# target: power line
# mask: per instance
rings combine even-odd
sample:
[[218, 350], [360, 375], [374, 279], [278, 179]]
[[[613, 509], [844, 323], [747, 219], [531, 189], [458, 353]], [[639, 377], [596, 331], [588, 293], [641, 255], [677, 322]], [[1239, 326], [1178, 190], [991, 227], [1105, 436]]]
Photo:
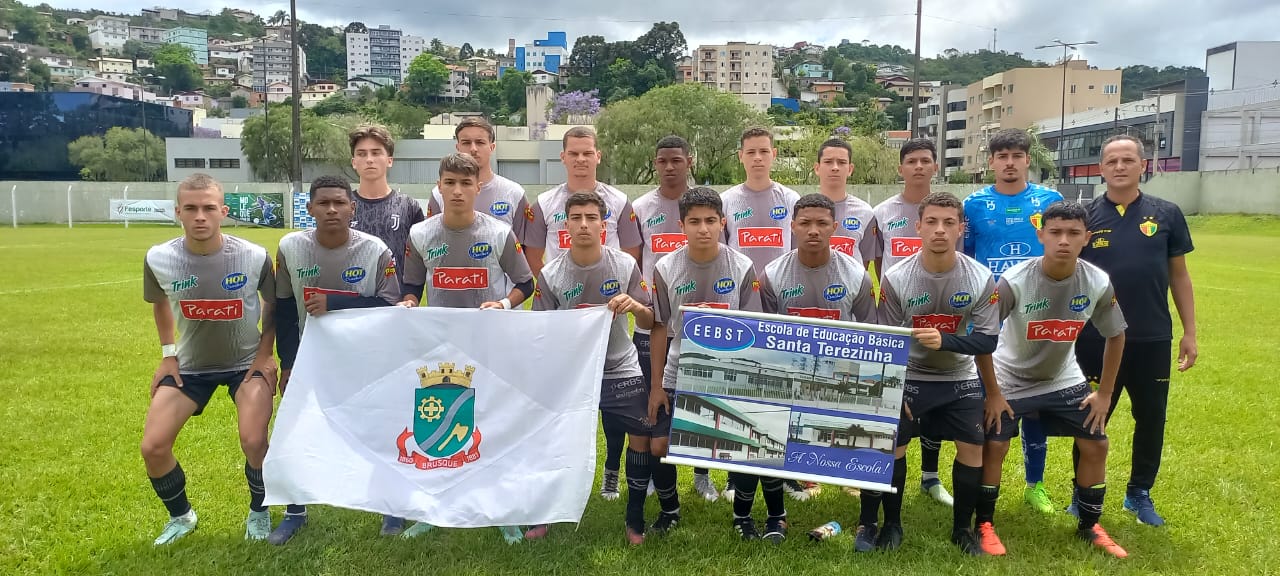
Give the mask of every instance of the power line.
[[[415, 10], [399, 8], [381, 8], [382, 11], [427, 16], [482, 19], [492, 20], [564, 22], [618, 23], [627, 24], [651, 24], [659, 20], [652, 18], [631, 19], [615, 18], [607, 18], [594, 15], [570, 16], [547, 16], [469, 13], [463, 12], [428, 10]], [[914, 17], [915, 13], [893, 13], [861, 16], [836, 16], [785, 18], [785, 22], [811, 22], [865, 20], [900, 17]], [[718, 18], [716, 19], [694, 19], [686, 21], [704, 23], [777, 23], [783, 20], [778, 18], [745, 19], [741, 18]], [[331, 2], [308, 0], [307, 4], [313, 6], [325, 6], [350, 9], [350, 3]]]

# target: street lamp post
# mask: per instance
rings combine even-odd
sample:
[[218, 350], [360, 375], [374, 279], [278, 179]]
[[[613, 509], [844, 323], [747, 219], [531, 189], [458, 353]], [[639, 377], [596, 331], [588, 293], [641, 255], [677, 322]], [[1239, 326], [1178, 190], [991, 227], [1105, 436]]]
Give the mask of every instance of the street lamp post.
[[1062, 47], [1063, 51], [1062, 68], [1063, 68], [1060, 119], [1060, 129], [1057, 140], [1058, 160], [1059, 183], [1063, 183], [1065, 179], [1065, 159], [1063, 158], [1065, 133], [1065, 107], [1068, 64], [1071, 58], [1071, 52], [1077, 50], [1076, 46], [1087, 45], [1095, 45], [1099, 42], [1092, 40], [1073, 42], [1065, 42], [1055, 38], [1051, 43], [1034, 47], [1039, 49]]

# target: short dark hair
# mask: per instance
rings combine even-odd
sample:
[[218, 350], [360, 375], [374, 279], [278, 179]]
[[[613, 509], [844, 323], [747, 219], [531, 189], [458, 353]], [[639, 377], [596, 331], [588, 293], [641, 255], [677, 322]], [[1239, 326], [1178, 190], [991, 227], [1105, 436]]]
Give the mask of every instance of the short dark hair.
[[690, 210], [695, 207], [706, 207], [714, 209], [719, 217], [724, 218], [723, 203], [719, 194], [714, 190], [708, 187], [703, 186], [699, 186], [690, 189], [683, 193], [679, 201], [679, 212], [681, 220], [685, 218]]
[[1052, 204], [1042, 212], [1042, 224], [1047, 222], [1052, 219], [1057, 219], [1070, 221], [1077, 220], [1088, 226], [1088, 212], [1082, 204], [1074, 201], [1060, 201]]
[[835, 208], [834, 204], [830, 199], [823, 195], [818, 193], [810, 193], [798, 199], [793, 210], [793, 216], [798, 214], [803, 208], [817, 208], [829, 210], [833, 219], [835, 218]]
[[345, 190], [349, 199], [354, 200], [354, 192], [349, 182], [344, 178], [338, 176], [328, 175], [315, 178], [311, 183], [309, 191], [309, 200], [314, 199], [317, 191], [321, 189], [332, 188]]
[[1138, 138], [1129, 134], [1118, 134], [1108, 138], [1104, 141], [1100, 150], [1105, 155], [1106, 147], [1113, 143], [1126, 141], [1134, 143], [1138, 154], [1139, 158], [1145, 158], [1145, 147], [1142, 141]]
[[934, 162], [938, 161], [936, 147], [932, 139], [926, 138], [912, 138], [903, 145], [900, 151], [900, 163], [904, 162], [907, 155], [920, 150], [928, 150]]
[[394, 150], [395, 144], [394, 139], [390, 133], [385, 127], [378, 125], [370, 125], [366, 124], [357, 127], [349, 133], [349, 146], [354, 157], [356, 147], [360, 141], [367, 138], [372, 139], [379, 143], [384, 149], [388, 156], [394, 156]]
[[839, 148], [844, 150], [848, 153], [848, 158], [851, 162], [853, 153], [852, 147], [845, 139], [837, 137], [832, 137], [823, 142], [818, 149], [817, 158], [818, 162], [820, 162], [826, 149], [831, 148]]
[[961, 222], [965, 222], [964, 208], [963, 204], [958, 197], [951, 193], [947, 192], [931, 192], [922, 200], [918, 210], [918, 215], [922, 218], [925, 211], [926, 207], [931, 206], [946, 208], [954, 208], [957, 212]]
[[994, 156], [998, 152], [1009, 150], [1014, 150], [1028, 153], [1032, 144], [1032, 139], [1026, 130], [1013, 128], [1001, 130], [991, 137], [988, 143], [988, 151], [990, 156]]
[[597, 134], [592, 128], [584, 126], [575, 126], [566, 131], [562, 139], [562, 149], [567, 148], [567, 143], [570, 138], [587, 138], [591, 139], [593, 143], [593, 147], [598, 148]]
[[446, 172], [476, 177], [479, 173], [480, 167], [478, 162], [475, 158], [468, 154], [454, 152], [442, 158], [439, 165], [439, 176], [443, 177]]
[[656, 150], [671, 149], [680, 149], [685, 156], [689, 156], [691, 152], [690, 146], [687, 140], [677, 135], [669, 135], [660, 139], [657, 143]]
[[492, 124], [482, 116], [467, 116], [455, 127], [454, 136], [455, 141], [459, 134], [463, 129], [470, 128], [480, 128], [485, 130], [489, 137], [489, 142], [492, 143], [496, 140], [496, 133]]
[[765, 137], [769, 139], [771, 147], [773, 144], [773, 133], [768, 129], [761, 126], [752, 126], [743, 131], [740, 137], [740, 148], [747, 139], [758, 137]]
[[600, 217], [604, 219], [607, 212], [607, 207], [602, 197], [598, 194], [594, 192], [580, 192], [572, 194], [566, 201], [564, 209], [565, 209], [566, 218], [570, 208], [576, 206], [596, 206], [599, 210]]

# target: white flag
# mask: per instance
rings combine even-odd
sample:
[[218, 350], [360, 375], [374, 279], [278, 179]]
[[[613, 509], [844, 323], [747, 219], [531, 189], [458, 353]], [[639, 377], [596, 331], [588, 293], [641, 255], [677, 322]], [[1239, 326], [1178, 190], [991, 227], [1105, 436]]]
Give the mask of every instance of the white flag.
[[264, 468], [267, 504], [323, 504], [393, 515], [445, 527], [481, 527], [580, 521], [594, 477], [598, 398], [612, 313], [602, 308], [549, 312], [397, 307], [334, 312], [308, 321], [286, 394], [281, 402]]

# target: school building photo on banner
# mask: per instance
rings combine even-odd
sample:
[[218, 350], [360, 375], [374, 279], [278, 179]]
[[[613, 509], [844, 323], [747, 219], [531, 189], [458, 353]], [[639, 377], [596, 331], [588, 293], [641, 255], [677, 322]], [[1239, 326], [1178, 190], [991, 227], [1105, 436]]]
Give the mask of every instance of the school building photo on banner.
[[788, 407], [775, 404], [728, 399], [692, 393], [678, 392], [675, 399], [669, 451], [673, 455], [738, 463], [780, 469], [785, 466], [788, 429], [791, 411]]

